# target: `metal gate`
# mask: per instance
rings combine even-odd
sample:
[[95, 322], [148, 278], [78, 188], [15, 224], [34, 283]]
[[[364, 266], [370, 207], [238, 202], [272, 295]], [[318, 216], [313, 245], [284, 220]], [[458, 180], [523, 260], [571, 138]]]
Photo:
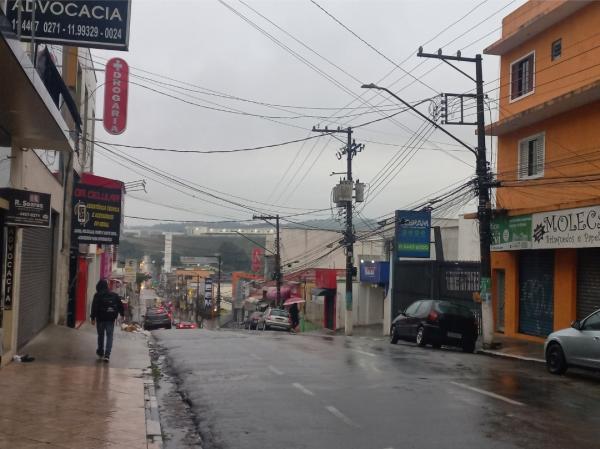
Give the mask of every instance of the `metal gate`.
[[544, 337], [553, 331], [553, 295], [554, 261], [554, 251], [549, 250], [520, 251], [519, 260], [519, 289], [520, 293], [519, 304], [519, 332], [530, 335]]
[[17, 342], [17, 347], [20, 348], [30, 340], [49, 323], [51, 311], [53, 258], [53, 233], [52, 228], [23, 228], [22, 236], [20, 288], [19, 301], [19, 322]]
[[600, 309], [600, 248], [591, 248], [589, 249], [583, 249], [578, 251], [577, 283], [577, 302], [576, 309], [577, 319], [583, 319], [594, 311]]
[[496, 294], [496, 331], [500, 332], [504, 332], [505, 322], [505, 270], [495, 270], [496, 284]]

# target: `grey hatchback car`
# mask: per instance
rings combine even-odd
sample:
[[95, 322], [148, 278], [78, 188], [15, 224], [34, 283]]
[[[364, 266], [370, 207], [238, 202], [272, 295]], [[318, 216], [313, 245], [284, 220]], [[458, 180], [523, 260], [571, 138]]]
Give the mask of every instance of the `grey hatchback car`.
[[574, 366], [591, 369], [600, 370], [600, 310], [597, 310], [584, 319], [573, 322], [570, 328], [560, 330], [550, 334], [547, 338], [545, 344], [545, 354], [546, 364], [549, 371], [554, 374], [561, 374], [565, 373], [569, 366]]

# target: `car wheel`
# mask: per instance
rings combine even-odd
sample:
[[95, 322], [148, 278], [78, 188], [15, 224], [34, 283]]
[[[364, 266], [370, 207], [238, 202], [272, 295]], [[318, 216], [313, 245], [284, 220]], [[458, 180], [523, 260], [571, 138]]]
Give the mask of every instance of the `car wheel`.
[[462, 351], [466, 353], [473, 353], [475, 350], [475, 341], [471, 340], [467, 340], [463, 342], [462, 347]]
[[390, 343], [393, 344], [397, 344], [399, 338], [396, 332], [395, 327], [396, 326], [392, 326], [390, 332]]
[[425, 334], [425, 328], [421, 325], [417, 330], [416, 341], [417, 345], [423, 347], [427, 345]]
[[558, 343], [552, 343], [548, 348], [546, 352], [546, 364], [547, 368], [550, 373], [560, 375], [566, 372], [568, 367], [566, 361], [563, 349]]

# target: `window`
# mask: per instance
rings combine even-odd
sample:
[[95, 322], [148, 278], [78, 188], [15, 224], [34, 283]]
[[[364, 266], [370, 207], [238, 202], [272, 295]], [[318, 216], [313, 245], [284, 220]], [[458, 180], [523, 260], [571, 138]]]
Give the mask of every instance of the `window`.
[[557, 39], [559, 40], [554, 41], [551, 46], [551, 58], [553, 62], [556, 59], [560, 58], [560, 57], [562, 53], [562, 39]]
[[520, 141], [518, 151], [518, 179], [523, 179], [538, 178], [543, 176], [544, 170], [545, 139], [543, 133], [529, 137]]
[[533, 92], [534, 86], [535, 56], [533, 52], [523, 58], [511, 64], [511, 100], [514, 100], [529, 94]]
[[405, 315], [410, 316], [415, 316], [416, 312], [418, 308], [421, 303], [421, 301], [417, 301], [409, 306], [406, 310], [405, 313]]
[[422, 301], [422, 302], [418, 310], [415, 315], [420, 318], [422, 318], [426, 317], [429, 313], [431, 309], [432, 301], [428, 300], [426, 301]]
[[586, 319], [583, 325], [582, 330], [600, 330], [600, 313], [596, 313]]

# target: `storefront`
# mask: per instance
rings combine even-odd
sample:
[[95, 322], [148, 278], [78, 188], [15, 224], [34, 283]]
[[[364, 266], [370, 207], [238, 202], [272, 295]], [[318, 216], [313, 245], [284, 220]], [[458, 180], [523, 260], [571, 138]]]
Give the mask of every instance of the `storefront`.
[[383, 322], [384, 310], [384, 299], [387, 293], [389, 286], [389, 261], [378, 261], [371, 259], [367, 256], [360, 257], [360, 266], [359, 270], [360, 278], [359, 292], [353, 303], [355, 325], [366, 325], [379, 324]]
[[506, 335], [539, 338], [543, 338], [553, 331], [568, 327], [572, 320], [583, 318], [600, 307], [600, 205], [582, 208], [544, 212], [524, 216], [498, 217], [493, 222], [492, 269], [493, 295], [495, 310], [496, 331], [503, 331]]

